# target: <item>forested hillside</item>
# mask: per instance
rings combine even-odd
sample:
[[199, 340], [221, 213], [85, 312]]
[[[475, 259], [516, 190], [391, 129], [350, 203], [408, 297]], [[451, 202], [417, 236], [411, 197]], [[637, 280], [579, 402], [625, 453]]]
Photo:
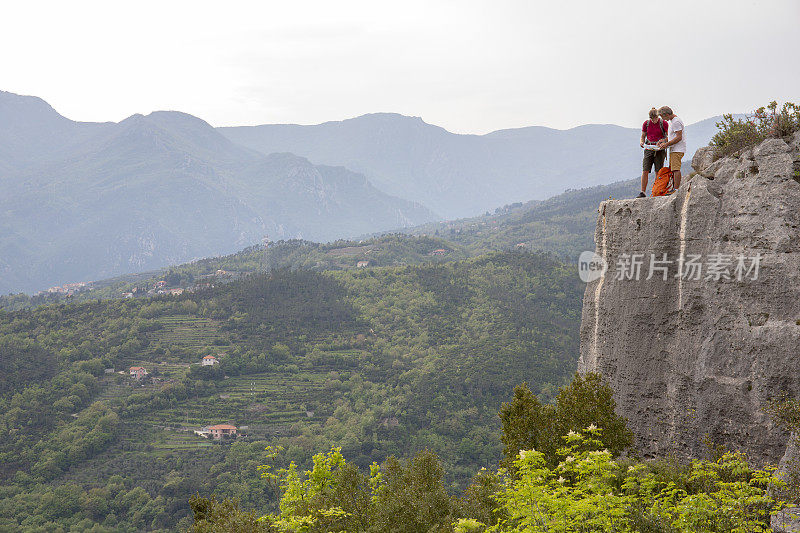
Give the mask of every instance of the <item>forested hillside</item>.
[[359, 263], [369, 266], [397, 266], [448, 262], [467, 258], [468, 254], [462, 247], [440, 238], [394, 233], [356, 241], [340, 240], [328, 243], [319, 243], [296, 239], [249, 247], [233, 254], [202, 259], [160, 270], [128, 275], [92, 282], [74, 290], [42, 292], [31, 295], [22, 293], [0, 296], [0, 310], [13, 311], [60, 302], [80, 302], [123, 297], [127, 294], [139, 297], [157, 294], [155, 287], [163, 281], [162, 291], [180, 288], [190, 290], [229, 282], [243, 275], [283, 268], [319, 271], [358, 268]]
[[568, 191], [543, 201], [509, 204], [478, 217], [426, 224], [404, 230], [411, 235], [428, 235], [446, 239], [455, 245], [463, 247], [465, 254], [474, 255], [517, 247], [550, 252], [569, 262], [576, 261], [581, 252], [594, 249], [593, 228], [598, 215], [597, 205], [609, 198], [631, 198], [639, 191], [639, 180], [635, 179], [600, 186]]
[[390, 266], [450, 262], [491, 252], [515, 249], [550, 252], [568, 263], [574, 262], [582, 251], [594, 249], [592, 226], [597, 218], [597, 204], [610, 197], [621, 198], [633, 196], [638, 186], [637, 179], [608, 185], [567, 192], [545, 201], [511, 204], [479, 217], [428, 224], [407, 229], [404, 233], [381, 234], [357, 240], [341, 240], [328, 243], [317, 243], [301, 240], [278, 241], [265, 246], [253, 246], [231, 255], [207, 258], [157, 271], [128, 275], [91, 283], [83, 290], [65, 293], [43, 293], [33, 296], [22, 294], [0, 296], [0, 309], [16, 310], [49, 303], [122, 297], [126, 293], [143, 295], [161, 279], [167, 282], [166, 288], [189, 288], [198, 284], [225, 282], [238, 275], [277, 268], [306, 269], [319, 271], [353, 269], [363, 260], [370, 266]]
[[[58, 527], [122, 531], [169, 529], [188, 525], [188, 498], [196, 492], [235, 497], [249, 508], [274, 509], [277, 495], [256, 471], [268, 444], [285, 446], [285, 458], [306, 466], [314, 452], [338, 445], [353, 463], [363, 468], [392, 454], [406, 458], [425, 448], [437, 453], [447, 467], [447, 483], [461, 487], [480, 466], [493, 467], [501, 456], [498, 409], [516, 384], [526, 380], [540, 397], [548, 400], [575, 370], [582, 286], [570, 269], [546, 256], [516, 251], [435, 265], [371, 268], [321, 272], [280, 269], [178, 296], [107, 300], [0, 313], [0, 432], [0, 477], [0, 529], [54, 530]], [[217, 443], [195, 435], [192, 430], [218, 423], [233, 423], [243, 433], [236, 441]], [[127, 374], [130, 366], [143, 366], [149, 374], [139, 382]], [[204, 355], [215, 355], [221, 364], [207, 368], [198, 364]]]

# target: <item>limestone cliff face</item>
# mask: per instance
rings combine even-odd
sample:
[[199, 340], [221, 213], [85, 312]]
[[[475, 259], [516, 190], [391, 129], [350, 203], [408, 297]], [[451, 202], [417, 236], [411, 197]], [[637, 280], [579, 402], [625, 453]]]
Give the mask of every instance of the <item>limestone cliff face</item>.
[[[739, 158], [726, 158], [712, 163], [710, 150], [701, 148], [692, 161], [699, 174], [683, 182], [678, 192], [669, 197], [605, 201], [600, 205], [596, 234], [596, 253], [606, 260], [609, 268], [601, 278], [587, 284], [582, 318], [579, 372], [599, 371], [614, 388], [619, 411], [628, 418], [640, 451], [649, 458], [674, 452], [685, 457], [703, 455], [704, 437], [747, 452], [753, 460], [777, 462], [784, 454], [789, 435], [774, 425], [763, 409], [770, 399], [785, 393], [800, 395], [800, 176], [800, 132], [788, 142], [771, 138]], [[678, 277], [678, 258], [685, 257], [684, 274], [690, 258], [703, 269], [698, 280], [696, 270]], [[639, 280], [625, 254], [643, 254]], [[740, 255], [746, 269], [760, 253], [759, 273], [736, 270]], [[651, 255], [674, 263], [654, 263], [658, 267], [668, 267], [667, 277], [657, 268], [649, 280]]]

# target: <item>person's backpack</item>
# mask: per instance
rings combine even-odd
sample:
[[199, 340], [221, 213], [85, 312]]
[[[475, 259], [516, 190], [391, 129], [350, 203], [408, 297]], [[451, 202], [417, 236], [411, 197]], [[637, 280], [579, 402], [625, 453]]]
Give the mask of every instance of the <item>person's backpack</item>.
[[651, 194], [652, 197], [660, 196], [664, 196], [673, 189], [673, 173], [668, 165], [661, 168], [658, 172], [652, 187]]

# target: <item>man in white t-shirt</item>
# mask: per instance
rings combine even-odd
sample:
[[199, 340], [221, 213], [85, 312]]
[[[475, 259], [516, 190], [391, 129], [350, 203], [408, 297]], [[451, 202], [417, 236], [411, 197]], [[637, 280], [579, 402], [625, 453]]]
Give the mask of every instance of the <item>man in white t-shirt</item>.
[[673, 184], [676, 189], [680, 186], [681, 178], [681, 161], [686, 151], [686, 142], [684, 132], [684, 125], [681, 119], [675, 115], [670, 107], [666, 106], [662, 106], [658, 111], [659, 116], [663, 119], [669, 121], [668, 136], [666, 141], [662, 140], [656, 145], [662, 149], [670, 146], [669, 166], [671, 171], [673, 171]]

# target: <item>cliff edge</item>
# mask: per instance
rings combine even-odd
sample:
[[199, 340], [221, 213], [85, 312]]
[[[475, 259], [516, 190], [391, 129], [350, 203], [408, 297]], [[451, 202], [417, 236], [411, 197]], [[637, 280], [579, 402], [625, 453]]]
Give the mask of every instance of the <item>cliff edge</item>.
[[784, 394], [800, 395], [800, 131], [789, 140], [769, 139], [738, 157], [713, 161], [710, 147], [698, 150], [691, 163], [698, 173], [683, 182], [676, 193], [667, 197], [604, 201], [600, 206], [595, 238], [597, 254], [607, 262], [605, 274], [587, 284], [583, 306], [579, 372], [599, 371], [614, 389], [619, 412], [628, 418], [639, 451], [645, 458], [675, 453], [686, 458], [703, 455], [706, 439], [746, 452], [755, 462], [779, 462], [790, 437], [763, 411], [769, 401]]

